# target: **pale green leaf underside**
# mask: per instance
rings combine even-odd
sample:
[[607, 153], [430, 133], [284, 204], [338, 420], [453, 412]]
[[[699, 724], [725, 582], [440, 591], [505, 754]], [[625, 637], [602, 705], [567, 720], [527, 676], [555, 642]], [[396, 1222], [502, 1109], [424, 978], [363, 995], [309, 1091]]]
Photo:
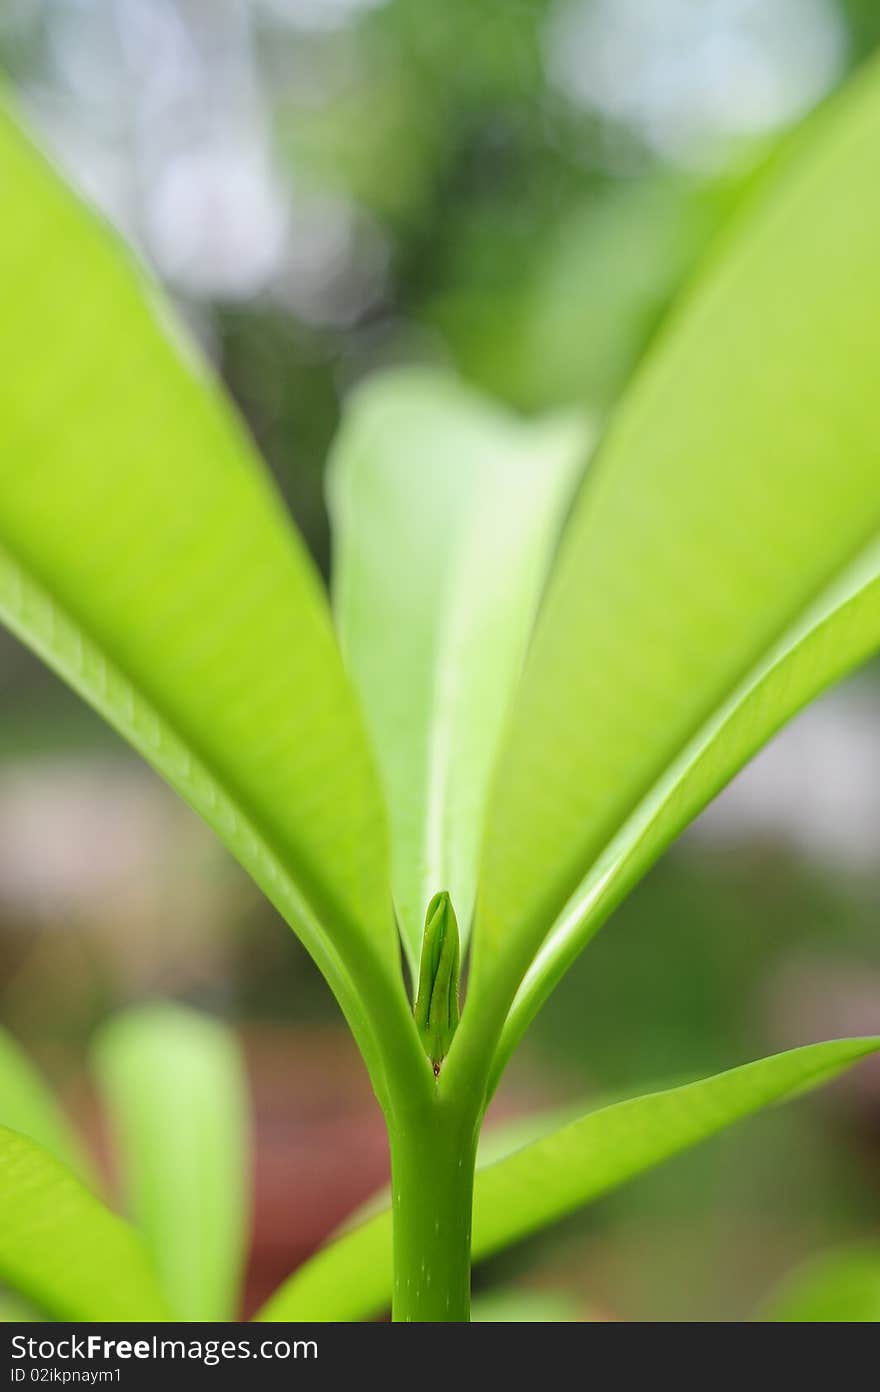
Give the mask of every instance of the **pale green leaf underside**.
[[303, 938], [358, 1026], [349, 977], [382, 978], [384, 993], [402, 998], [388, 879], [385, 817], [356, 702], [343, 670], [322, 589], [268, 476], [214, 385], [173, 329], [149, 282], [107, 229], [72, 195], [0, 108], [0, 529], [0, 614], [10, 626], [114, 725], [208, 821]]
[[213, 1322], [235, 1319], [248, 1225], [248, 1105], [243, 1065], [234, 1036], [219, 1023], [183, 1007], [164, 1004], [136, 1009], [111, 1021], [100, 1033], [94, 1050], [94, 1064], [120, 1160], [128, 1213], [145, 1238], [168, 1303], [180, 1319]]
[[161, 1321], [173, 1318], [160, 1290], [141, 1239], [129, 1225], [108, 1210], [70, 1172], [29, 1139], [0, 1126], [0, 1280], [54, 1319], [70, 1321]]
[[[831, 1079], [850, 1064], [880, 1048], [880, 1039], [851, 1039], [811, 1045], [752, 1063], [695, 1083], [628, 1100], [588, 1114], [477, 1172], [474, 1207], [473, 1258], [482, 1258], [560, 1218], [655, 1165], [774, 1102]], [[352, 1320], [371, 1316], [386, 1307], [391, 1293], [391, 1220], [387, 1211], [322, 1250], [280, 1287], [257, 1317], [267, 1320]]]
[[0, 1029], [0, 1125], [25, 1135], [87, 1182], [91, 1177], [90, 1166], [77, 1136], [50, 1087], [14, 1038], [5, 1029]]
[[334, 530], [334, 612], [346, 659], [360, 694], [384, 779], [391, 818], [393, 887], [402, 936], [414, 977], [417, 971], [426, 908], [434, 893], [449, 890], [465, 945], [473, 909], [477, 858], [488, 783], [501, 731], [562, 520], [588, 456], [591, 432], [580, 415], [534, 423], [520, 421], [447, 376], [421, 368], [383, 374], [359, 390], [350, 403], [331, 460], [328, 490]]
[[[650, 355], [601, 445], [562, 546], [514, 705], [490, 798], [480, 886], [471, 1004], [478, 1006], [494, 991], [492, 1013], [500, 1012], [558, 914], [624, 822], [731, 693], [828, 587], [841, 578], [880, 531], [880, 403], [875, 376], [880, 350], [880, 182], [869, 176], [880, 140], [880, 69], [875, 65], [811, 123], [786, 160], [741, 215]], [[460, 1035], [488, 1025], [466, 1010]]]
[[637, 880], [682, 829], [780, 725], [828, 685], [870, 656], [880, 644], [880, 540], [873, 542], [839, 580], [826, 591], [723, 704], [638, 806], [581, 883], [527, 970], [508, 1017], [494, 1065], [494, 1083], [533, 1017], [578, 953]]
[[783, 1282], [766, 1303], [759, 1317], [767, 1322], [880, 1322], [880, 1243], [867, 1243], [848, 1246], [827, 1253], [807, 1263]]

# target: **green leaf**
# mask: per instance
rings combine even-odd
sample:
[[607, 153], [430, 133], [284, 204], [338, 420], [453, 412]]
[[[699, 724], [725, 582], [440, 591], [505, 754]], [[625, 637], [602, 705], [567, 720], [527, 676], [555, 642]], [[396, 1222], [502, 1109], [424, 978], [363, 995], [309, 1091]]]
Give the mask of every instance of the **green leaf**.
[[0, 1028], [0, 1125], [25, 1135], [84, 1180], [90, 1181], [91, 1171], [80, 1141], [54, 1094], [44, 1079], [10, 1033]]
[[29, 1139], [0, 1126], [0, 1281], [55, 1319], [66, 1321], [162, 1321], [172, 1318], [140, 1238], [129, 1225], [108, 1210], [74, 1175]]
[[213, 1322], [235, 1319], [248, 1227], [248, 1106], [243, 1065], [234, 1035], [220, 1024], [186, 1007], [161, 1004], [129, 1011], [109, 1023], [99, 1035], [94, 1052], [95, 1069], [110, 1117], [121, 1165], [130, 1214], [145, 1238], [169, 1304], [180, 1319]]
[[823, 1255], [807, 1263], [784, 1281], [768, 1300], [759, 1317], [765, 1321], [780, 1322], [880, 1322], [880, 1245], [867, 1243], [851, 1245]]
[[493, 1087], [527, 1026], [571, 963], [619, 902], [680, 831], [781, 724], [822, 690], [871, 655], [880, 642], [880, 542], [871, 543], [841, 580], [830, 587], [734, 691], [649, 792], [582, 881], [530, 965], [511, 1008], [493, 1064]]
[[[405, 1048], [418, 1048], [400, 977], [388, 877], [385, 814], [356, 702], [345, 676], [320, 582], [253, 447], [141, 270], [104, 225], [77, 201], [0, 107], [0, 180], [4, 207], [0, 238], [0, 617], [132, 743], [209, 823], [302, 938], [341, 1001], [369, 1058], [376, 1018], [406, 1031]], [[373, 1005], [369, 1025], [357, 994]]]
[[393, 885], [401, 932], [413, 979], [417, 976], [426, 907], [436, 892], [449, 890], [465, 946], [472, 916], [477, 855], [490, 772], [562, 518], [589, 453], [590, 433], [582, 417], [567, 416], [536, 423], [522, 422], [448, 378], [422, 369], [380, 376], [355, 394], [330, 461], [329, 494], [334, 530], [334, 610], [344, 652], [358, 688], [383, 774], [391, 813]]
[[506, 733], [488, 810], [470, 997], [447, 1067], [453, 1069], [457, 1051], [487, 1053], [523, 974], [561, 910], [635, 809], [748, 675], [768, 659], [802, 615], [857, 564], [880, 530], [880, 409], [875, 370], [880, 351], [880, 181], [868, 178], [880, 137], [880, 68], [875, 64], [809, 125], [747, 204], [647, 358], [602, 442], [562, 546]]
[[[641, 1173], [766, 1106], [828, 1081], [858, 1060], [880, 1049], [880, 1038], [833, 1041], [799, 1048], [687, 1085], [631, 1099], [589, 1113], [477, 1172], [474, 1203], [473, 1258], [486, 1257], [595, 1199]], [[391, 1218], [387, 1210], [328, 1245], [283, 1284], [256, 1317], [265, 1320], [354, 1320], [375, 1314], [387, 1306], [391, 1290]]]

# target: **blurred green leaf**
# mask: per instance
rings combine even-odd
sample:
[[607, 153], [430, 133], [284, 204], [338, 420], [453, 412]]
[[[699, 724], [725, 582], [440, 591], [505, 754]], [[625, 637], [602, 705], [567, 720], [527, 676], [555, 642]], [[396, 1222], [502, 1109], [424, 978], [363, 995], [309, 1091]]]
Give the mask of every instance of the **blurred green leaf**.
[[5, 192], [0, 242], [0, 436], [0, 613], [8, 625], [134, 745], [210, 824], [303, 939], [342, 1003], [369, 1059], [375, 1055], [369, 1027], [350, 983], [357, 973], [361, 995], [382, 999], [377, 1015], [409, 1025], [390, 903], [384, 810], [354, 697], [344, 674], [319, 580], [249, 440], [146, 279], [116, 239], [62, 184], [6, 112], [0, 110], [0, 184]]
[[449, 890], [465, 943], [474, 902], [476, 862], [489, 775], [562, 518], [589, 452], [590, 432], [579, 415], [535, 423], [520, 422], [444, 376], [412, 369], [378, 378], [355, 395], [333, 454], [329, 484], [335, 540], [334, 603], [343, 649], [359, 691], [384, 775], [391, 812], [393, 882], [402, 935], [414, 979], [417, 974], [427, 905], [437, 891]]
[[807, 1263], [783, 1282], [768, 1300], [760, 1315], [762, 1320], [777, 1322], [880, 1322], [880, 1244], [855, 1245], [825, 1254]]
[[580, 1322], [583, 1317], [579, 1302], [568, 1292], [547, 1290], [503, 1290], [478, 1296], [472, 1301], [471, 1322], [510, 1322], [523, 1323], [546, 1322]]
[[609, 407], [624, 386], [673, 295], [708, 242], [732, 197], [727, 185], [710, 186], [668, 177], [625, 181], [597, 191], [567, 215], [542, 253], [526, 298], [521, 348], [523, 385], [528, 404], [554, 405], [564, 401], [583, 400], [596, 407]]
[[234, 1035], [219, 1023], [178, 1005], [160, 1004], [129, 1011], [110, 1022], [98, 1036], [94, 1053], [95, 1067], [119, 1153], [130, 1214], [145, 1238], [170, 1306], [185, 1320], [214, 1322], [235, 1319], [248, 1229], [248, 1105], [243, 1065]]
[[[447, 287], [436, 290], [423, 309], [423, 316], [442, 331], [464, 376], [481, 387], [525, 410], [545, 410], [580, 401], [594, 410], [607, 410], [619, 395], [678, 289], [740, 190], [734, 180], [706, 184], [668, 175], [602, 184], [572, 199], [572, 206], [556, 210], [545, 228], [537, 215], [550, 201], [546, 193], [526, 230], [518, 229], [509, 209], [492, 201], [488, 208], [467, 209], [470, 221], [451, 238], [456, 258], [446, 273]], [[517, 208], [521, 207], [522, 191], [516, 187]]]
[[91, 1168], [78, 1137], [50, 1087], [11, 1034], [0, 1027], [0, 1125], [25, 1135], [88, 1183], [91, 1178]]
[[[873, 66], [814, 120], [746, 206], [648, 357], [603, 441], [563, 543], [505, 737], [487, 816], [470, 998], [452, 1053], [487, 1049], [528, 965], [564, 906], [640, 802], [747, 677], [784, 643], [786, 634], [829, 588], [844, 580], [878, 534], [880, 423], [875, 367], [880, 351], [880, 183], [867, 178], [880, 136], [880, 68]], [[784, 707], [763, 718], [764, 737], [788, 711]]]
[[[474, 1203], [473, 1254], [475, 1260], [487, 1256], [586, 1204], [658, 1164], [770, 1104], [796, 1095], [831, 1079], [862, 1058], [880, 1049], [880, 1038], [839, 1040], [799, 1048], [690, 1084], [628, 1100], [589, 1113], [477, 1172]], [[379, 1313], [388, 1303], [391, 1290], [391, 1219], [387, 1210], [328, 1245], [284, 1283], [257, 1315], [264, 1320], [353, 1320]]]
[[172, 1318], [139, 1235], [83, 1187], [74, 1175], [29, 1139], [0, 1126], [0, 1280], [55, 1319], [66, 1321], [162, 1321]]

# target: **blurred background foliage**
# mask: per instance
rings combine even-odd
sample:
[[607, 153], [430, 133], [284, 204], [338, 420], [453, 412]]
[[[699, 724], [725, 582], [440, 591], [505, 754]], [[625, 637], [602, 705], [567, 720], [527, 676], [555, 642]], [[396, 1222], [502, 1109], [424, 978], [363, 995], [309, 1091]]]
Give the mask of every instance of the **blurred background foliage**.
[[[0, 65], [42, 144], [153, 266], [243, 411], [324, 573], [330, 552], [321, 474], [342, 398], [353, 382], [390, 361], [440, 361], [525, 412], [577, 401], [604, 417], [632, 374], [671, 302], [780, 141], [880, 43], [880, 6], [869, 0], [273, 0], [7, 0], [0, 10]], [[254, 1093], [256, 1193], [249, 1302], [257, 1300], [386, 1176], [385, 1140], [358, 1061], [321, 982], [293, 937], [190, 813], [34, 660], [5, 635], [0, 641], [0, 1018], [35, 1054], [100, 1152], [107, 1144], [81, 1069], [87, 1038], [117, 1005], [162, 994], [188, 999], [238, 1024], [247, 1047]], [[733, 1065], [771, 1050], [838, 1034], [877, 1032], [879, 1017], [880, 690], [868, 671], [806, 713], [726, 792], [614, 917], [537, 1021], [497, 1103], [507, 1113], [619, 1095]], [[637, 1182], [582, 1217], [481, 1271], [481, 1289], [515, 1288], [514, 1310], [563, 1310], [556, 1318], [747, 1318], [789, 1267], [835, 1243], [873, 1237], [880, 1228], [880, 1072], [869, 1064], [829, 1092], [762, 1118]]]

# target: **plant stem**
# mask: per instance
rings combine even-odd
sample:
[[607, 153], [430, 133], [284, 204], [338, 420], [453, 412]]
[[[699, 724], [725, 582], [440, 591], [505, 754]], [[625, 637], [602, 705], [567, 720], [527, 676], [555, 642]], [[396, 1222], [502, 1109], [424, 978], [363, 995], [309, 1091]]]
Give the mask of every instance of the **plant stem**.
[[393, 1252], [394, 1269], [393, 1318], [395, 1322], [469, 1322], [470, 1313], [470, 1249], [474, 1170], [479, 1124], [473, 1113], [442, 1099], [439, 1092], [429, 1105], [396, 1117], [389, 1127], [392, 1168]]

